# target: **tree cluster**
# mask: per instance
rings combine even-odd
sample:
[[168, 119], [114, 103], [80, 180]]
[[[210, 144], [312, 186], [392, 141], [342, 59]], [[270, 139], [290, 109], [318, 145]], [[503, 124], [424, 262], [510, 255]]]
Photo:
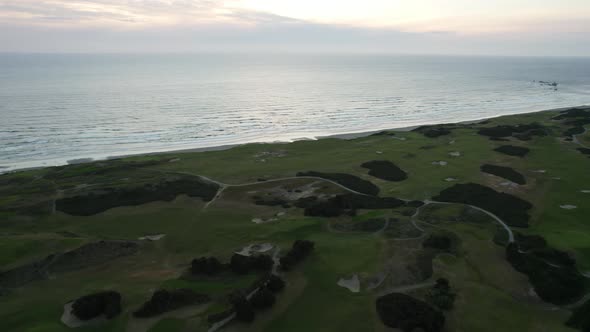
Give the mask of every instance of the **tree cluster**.
[[419, 300], [405, 294], [399, 293], [392, 293], [378, 298], [376, 302], [377, 313], [384, 324], [389, 327], [400, 329], [405, 332], [412, 332], [417, 329], [421, 329], [426, 332], [438, 332], [442, 331], [445, 321], [445, 317], [440, 311], [435, 309], [425, 302]]

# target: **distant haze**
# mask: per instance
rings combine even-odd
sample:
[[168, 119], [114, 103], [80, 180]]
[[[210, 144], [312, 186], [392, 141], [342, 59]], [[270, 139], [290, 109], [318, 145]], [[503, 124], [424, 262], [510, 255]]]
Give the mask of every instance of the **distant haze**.
[[380, 53], [416, 54], [590, 56], [590, 0], [370, 0], [356, 1], [334, 0], [70, 0], [0, 0], [0, 52], [97, 53], [107, 52], [142, 53], [197, 52], [229, 52]]

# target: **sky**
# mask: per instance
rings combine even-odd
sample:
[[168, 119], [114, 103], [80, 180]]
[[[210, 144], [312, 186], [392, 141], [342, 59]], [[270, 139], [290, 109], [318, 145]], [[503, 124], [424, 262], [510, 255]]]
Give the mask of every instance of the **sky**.
[[208, 52], [290, 52], [422, 54], [590, 56], [590, 0], [276, 0], [0, 0], [0, 52], [97, 53], [134, 53], [153, 52], [157, 53]]

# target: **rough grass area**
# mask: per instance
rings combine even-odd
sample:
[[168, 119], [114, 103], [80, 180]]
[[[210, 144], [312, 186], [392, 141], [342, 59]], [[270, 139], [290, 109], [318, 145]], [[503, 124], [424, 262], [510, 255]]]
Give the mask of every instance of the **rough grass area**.
[[326, 173], [311, 171], [307, 172], [298, 172], [296, 176], [303, 177], [307, 176], [312, 177], [318, 177], [330, 180], [342, 185], [348, 188], [363, 194], [371, 195], [375, 196], [379, 194], [380, 189], [374, 184], [369, 181], [360, 178], [360, 177], [349, 174], [337, 173]]
[[531, 203], [512, 195], [498, 192], [488, 187], [472, 183], [467, 184], [458, 184], [444, 190], [439, 195], [434, 197], [435, 200], [447, 202], [462, 203], [477, 206], [494, 214], [503, 220], [506, 224], [516, 227], [528, 227], [528, 222], [530, 218], [528, 211], [533, 207]]
[[503, 145], [493, 150], [501, 153], [512, 156], [523, 157], [527, 155], [530, 151], [531, 150], [525, 147], [524, 147], [509, 145]]
[[395, 182], [402, 181], [408, 178], [407, 173], [393, 163], [389, 161], [382, 161], [373, 161], [367, 162], [362, 164], [361, 167], [369, 169], [369, 175], [385, 180]]
[[481, 128], [477, 133], [481, 135], [486, 136], [493, 138], [499, 138], [514, 137], [520, 140], [525, 141], [531, 140], [535, 136], [548, 136], [547, 130], [544, 126], [538, 123], [531, 123], [529, 124], [506, 125], [502, 125], [491, 127]]
[[520, 173], [509, 167], [499, 166], [495, 165], [485, 164], [480, 167], [482, 172], [490, 174], [501, 177], [508, 180], [518, 184], [522, 185], [526, 184], [526, 180], [524, 176]]

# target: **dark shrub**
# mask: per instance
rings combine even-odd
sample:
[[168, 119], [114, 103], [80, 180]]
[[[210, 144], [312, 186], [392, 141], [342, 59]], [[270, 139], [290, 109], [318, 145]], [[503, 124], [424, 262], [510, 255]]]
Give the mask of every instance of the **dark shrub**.
[[571, 109], [563, 111], [561, 111], [559, 115], [552, 118], [554, 120], [560, 120], [572, 118], [583, 117], [590, 117], [590, 109], [584, 108], [571, 108]]
[[285, 288], [285, 281], [278, 276], [273, 274], [271, 274], [268, 279], [266, 285], [266, 286], [271, 292], [276, 293], [280, 292], [281, 291]]
[[121, 296], [119, 293], [112, 291], [107, 291], [84, 296], [78, 299], [72, 304], [71, 311], [73, 315], [81, 320], [88, 320], [104, 315], [110, 320], [121, 313]]
[[590, 149], [586, 148], [578, 148], [577, 150], [581, 153], [583, 154], [590, 155]]
[[201, 257], [192, 261], [191, 266], [191, 274], [200, 274], [213, 275], [218, 273], [223, 270], [223, 266], [216, 257]]
[[[396, 208], [405, 205], [405, 202], [393, 197], [378, 197], [353, 194], [343, 194], [332, 197], [324, 201], [318, 201], [308, 202], [304, 212], [305, 216], [310, 216], [333, 217], [343, 215], [355, 215], [357, 209], [381, 209]], [[300, 202], [299, 206], [304, 206]]]
[[134, 316], [140, 318], [153, 317], [163, 313], [177, 309], [185, 306], [204, 303], [210, 301], [209, 296], [196, 293], [189, 289], [179, 289], [175, 290], [158, 290], [152, 295], [151, 299], [144, 303], [138, 310], [133, 313]]
[[509, 125], [500, 125], [494, 127], [482, 128], [477, 133], [484, 136], [499, 138], [513, 136], [521, 140], [530, 140], [534, 136], [547, 136], [547, 131], [545, 127], [537, 123], [533, 123], [529, 124]]
[[579, 135], [584, 133], [585, 132], [585, 128], [582, 126], [575, 126], [577, 127], [573, 127], [567, 130], [563, 133], [563, 136], [570, 137], [575, 135]]
[[234, 311], [236, 314], [236, 319], [243, 322], [252, 322], [255, 318], [255, 313], [250, 302], [246, 298], [242, 297], [235, 300], [233, 304]]
[[451, 239], [447, 236], [443, 235], [439, 235], [433, 234], [428, 237], [423, 243], [423, 247], [427, 248], [431, 248], [444, 251], [448, 251], [451, 249], [452, 243]]
[[572, 314], [566, 323], [567, 326], [578, 329], [584, 332], [590, 332], [590, 300], [574, 310], [573, 310]]
[[430, 138], [434, 138], [450, 134], [452, 132], [449, 129], [441, 126], [421, 126], [417, 128], [412, 130], [412, 131], [421, 133], [425, 136]]
[[369, 173], [368, 174], [381, 179], [389, 181], [402, 181], [408, 178], [406, 172], [401, 169], [390, 161], [370, 161], [362, 164], [361, 167], [369, 169]]
[[337, 183], [345, 187], [353, 190], [357, 192], [369, 195], [375, 196], [379, 194], [379, 189], [377, 186], [370, 182], [353, 175], [340, 173], [326, 173], [311, 171], [307, 172], [299, 172], [295, 175], [301, 177], [317, 177], [326, 179]]
[[427, 298], [430, 303], [442, 310], [449, 310], [453, 308], [454, 303], [456, 296], [451, 290], [450, 284], [448, 280], [444, 278], [437, 279], [436, 285], [427, 293]]
[[498, 176], [518, 184], [522, 185], [526, 184], [526, 180], [524, 176], [520, 173], [509, 167], [505, 167], [501, 166], [485, 164], [480, 167], [482, 172]]
[[565, 261], [565, 264], [560, 266], [545, 259], [546, 252], [555, 250], [551, 248], [532, 249], [526, 253], [521, 251], [518, 243], [510, 243], [506, 249], [506, 256], [509, 263], [518, 271], [527, 275], [538, 296], [545, 301], [559, 305], [571, 302], [582, 296], [584, 289], [584, 277], [577, 270], [575, 266], [575, 261], [572, 265], [571, 258], [565, 259], [557, 255], [559, 262]]
[[287, 271], [293, 268], [294, 265], [301, 261], [309, 255], [313, 250], [315, 245], [314, 242], [306, 240], [296, 240], [293, 245], [290, 251], [284, 256], [280, 258], [280, 269]]
[[507, 155], [514, 156], [523, 157], [531, 151], [528, 148], [516, 146], [509, 145], [505, 145], [499, 147], [493, 150]]
[[211, 182], [207, 182], [197, 177], [186, 176], [175, 179], [168, 179], [155, 183], [151, 183], [135, 186], [131, 186], [107, 188], [89, 192], [85, 194], [76, 196], [63, 198], [56, 200], [56, 210], [72, 215], [85, 216], [93, 215], [115, 207], [124, 206], [134, 206], [156, 201], [173, 201], [178, 195], [185, 194], [192, 197], [200, 197], [205, 201], [209, 201], [215, 197], [219, 188], [217, 184]]
[[250, 271], [251, 265], [251, 261], [250, 257], [241, 255], [236, 253], [232, 255], [230, 262], [230, 267], [233, 272], [237, 274], [246, 274]]
[[264, 309], [269, 308], [273, 306], [275, 302], [275, 295], [269, 289], [265, 288], [261, 288], [251, 297], [250, 302], [252, 306], [257, 309]]
[[527, 211], [533, 206], [528, 202], [510, 194], [496, 192], [494, 189], [477, 184], [469, 183], [467, 184], [457, 184], [442, 191], [438, 196], [434, 197], [434, 200], [441, 201], [467, 204], [476, 206], [492, 213], [503, 220], [506, 224], [516, 227], [528, 227], [528, 221], [530, 217]]
[[407, 295], [399, 293], [393, 293], [378, 298], [376, 302], [376, 306], [378, 314], [382, 322], [387, 326], [393, 328], [398, 328], [405, 332], [412, 332], [417, 329], [421, 329], [426, 332], [441, 332], [444, 326], [445, 318], [441, 312], [433, 308], [425, 302], [416, 299]]
[[274, 261], [270, 255], [266, 255], [262, 255], [251, 256], [250, 258], [251, 264], [252, 269], [259, 271], [270, 271], [274, 265]]

